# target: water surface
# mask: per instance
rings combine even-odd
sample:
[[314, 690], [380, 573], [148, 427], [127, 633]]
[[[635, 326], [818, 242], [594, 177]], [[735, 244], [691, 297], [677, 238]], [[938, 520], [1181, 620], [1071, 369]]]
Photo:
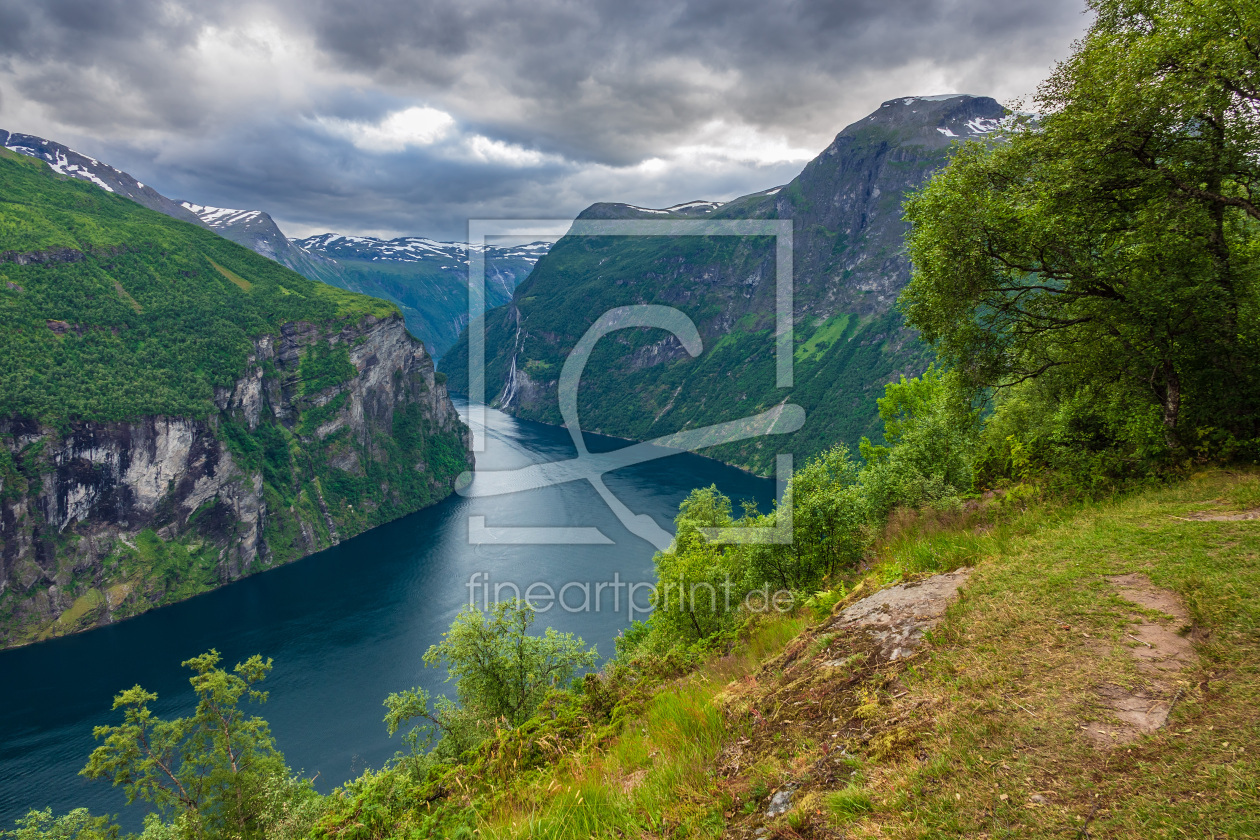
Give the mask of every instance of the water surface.
[[[276, 663], [265, 685], [271, 698], [261, 709], [290, 765], [313, 777], [322, 791], [384, 763], [400, 746], [385, 735], [382, 699], [391, 692], [417, 685], [446, 691], [445, 674], [422, 666], [421, 658], [468, 600], [471, 575], [483, 572], [492, 584], [545, 582], [557, 591], [565, 582], [647, 582], [652, 581], [653, 546], [626, 531], [588, 483], [573, 483], [499, 497], [450, 499], [292, 564], [238, 581], [210, 593], [93, 631], [0, 653], [0, 829], [32, 809], [51, 806], [57, 814], [82, 805], [97, 813], [122, 813], [125, 827], [139, 829], [139, 808], [124, 809], [123, 793], [106, 783], [77, 776], [93, 746], [92, 726], [119, 722], [109, 705], [119, 689], [139, 684], [160, 695], [154, 711], [163, 716], [186, 714], [194, 704], [182, 661], [215, 647], [229, 665], [258, 652]], [[693, 487], [715, 484], [736, 501], [751, 498], [766, 510], [774, 483], [695, 455], [682, 454], [610, 473], [606, 484], [635, 513], [648, 514], [669, 531], [679, 503]], [[504, 469], [576, 454], [566, 430], [487, 411], [487, 450], [478, 455], [478, 470]], [[469, 545], [468, 516], [483, 515], [490, 527], [556, 525], [597, 527], [616, 544], [579, 546]], [[616, 611], [606, 588], [598, 611], [570, 613], [556, 607], [539, 617], [538, 625], [574, 632], [608, 656], [616, 634], [630, 623], [624, 598]], [[623, 444], [612, 439], [587, 436], [592, 452]], [[580, 590], [571, 590], [569, 605], [581, 604]]]

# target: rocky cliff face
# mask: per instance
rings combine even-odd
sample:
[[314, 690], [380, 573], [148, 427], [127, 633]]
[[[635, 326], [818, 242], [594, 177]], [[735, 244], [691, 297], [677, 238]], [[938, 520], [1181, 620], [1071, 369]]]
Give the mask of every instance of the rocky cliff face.
[[18, 419], [0, 420], [0, 448], [13, 468], [0, 475], [0, 646], [17, 644], [106, 623], [313, 552], [449, 494], [453, 477], [468, 464], [467, 435], [423, 346], [409, 336], [400, 317], [368, 317], [331, 335], [305, 323], [285, 323], [278, 334], [256, 338], [244, 375], [215, 393], [216, 412], [207, 418], [147, 417], [131, 422], [67, 424], [59, 428]]

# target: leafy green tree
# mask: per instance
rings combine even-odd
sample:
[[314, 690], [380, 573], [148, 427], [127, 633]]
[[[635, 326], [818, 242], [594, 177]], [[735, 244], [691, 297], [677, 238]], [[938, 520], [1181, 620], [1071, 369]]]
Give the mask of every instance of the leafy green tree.
[[864, 437], [859, 448], [866, 464], [861, 473], [862, 490], [874, 519], [881, 520], [897, 505], [917, 506], [927, 503], [940, 503], [972, 490], [979, 423], [978, 413], [967, 402], [954, 376], [941, 373], [933, 364], [919, 377], [886, 384], [885, 395], [877, 403], [888, 446], [874, 445]]
[[841, 570], [854, 568], [862, 559], [868, 540], [866, 524], [869, 508], [858, 482], [859, 472], [846, 446], [837, 444], [809, 461], [794, 473], [790, 486], [790, 497], [794, 515], [794, 545], [800, 558], [796, 573], [790, 583], [793, 588], [804, 591], [814, 589]]
[[256, 688], [273, 666], [256, 654], [229, 671], [219, 668], [220, 655], [213, 650], [181, 663], [195, 672], [190, 681], [199, 701], [192, 716], [165, 721], [154, 716], [148, 706], [158, 697], [137, 685], [117, 695], [112, 708], [123, 710], [124, 720], [120, 726], [97, 726], [93, 733], [103, 743], [94, 750], [81, 774], [93, 779], [108, 779], [124, 788], [129, 803], [139, 799], [153, 804], [180, 824], [186, 837], [265, 837], [265, 794], [270, 781], [289, 778], [282, 755], [275, 748], [267, 722], [240, 709], [241, 700], [264, 703], [268, 694]]
[[[800, 592], [813, 592], [842, 569], [852, 568], [861, 560], [868, 541], [867, 502], [858, 483], [858, 470], [845, 445], [838, 444], [820, 454], [795, 471], [786, 491], [783, 504], [790, 504], [793, 515], [793, 541], [789, 544], [755, 544], [740, 546], [738, 552], [747, 557], [745, 592], [767, 585]], [[773, 527], [782, 511], [781, 507], [768, 514], [747, 519], [750, 526]]]
[[1206, 428], [1253, 441], [1260, 433], [1260, 331], [1257, 320], [1260, 212], [1260, 89], [1260, 6], [1228, 0], [1090, 0], [1096, 20], [1074, 55], [1058, 67], [1036, 96], [1039, 119], [1019, 123], [998, 143], [968, 142], [906, 207], [913, 229], [908, 243], [915, 272], [902, 300], [909, 321], [934, 345], [943, 362], [977, 390], [1047, 378], [1050, 404], [1092, 384], [1097, 403], [1090, 421], [1123, 445], [1137, 447], [1157, 429], [1167, 451], [1177, 453]]
[[9, 840], [115, 840], [119, 835], [119, 827], [106, 817], [94, 817], [84, 808], [75, 809], [64, 815], [54, 818], [49, 807], [41, 811], [31, 810], [24, 819], [18, 820], [16, 829], [11, 831], [0, 831], [0, 837]]
[[535, 609], [526, 601], [512, 599], [495, 603], [486, 613], [471, 604], [459, 613], [442, 642], [430, 647], [423, 659], [428, 667], [445, 666], [456, 689], [457, 702], [444, 698], [433, 699], [425, 689], [415, 688], [392, 694], [384, 700], [388, 710], [385, 720], [391, 736], [411, 720], [419, 723], [403, 736], [414, 758], [435, 743], [442, 758], [454, 758], [483, 739], [487, 727], [502, 724], [515, 728], [531, 717], [551, 690], [568, 685], [579, 670], [593, 666], [598, 657], [595, 647], [586, 648], [581, 638], [549, 628], [540, 636], [528, 633], [536, 618]]
[[682, 503], [676, 521], [676, 535], [670, 548], [654, 556], [659, 588], [653, 594], [651, 625], [672, 641], [683, 640], [697, 641], [708, 637], [726, 627], [728, 617], [739, 605], [744, 590], [740, 589], [743, 573], [733, 561], [738, 557], [737, 552], [709, 542], [700, 529], [732, 526], [731, 501], [714, 486], [694, 490]]

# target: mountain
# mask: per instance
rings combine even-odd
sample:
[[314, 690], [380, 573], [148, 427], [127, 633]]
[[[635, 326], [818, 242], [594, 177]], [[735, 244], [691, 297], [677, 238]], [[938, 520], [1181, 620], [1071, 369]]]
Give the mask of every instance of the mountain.
[[61, 144], [31, 135], [13, 133], [0, 129], [0, 146], [10, 151], [42, 160], [58, 173], [92, 183], [106, 191], [124, 196], [145, 207], [176, 219], [202, 225], [198, 217], [179, 204], [140, 182], [127, 173], [77, 152]]
[[[567, 235], [555, 244], [505, 306], [486, 315], [487, 394], [498, 405], [522, 417], [560, 423], [556, 383], [567, 355], [590, 325], [611, 308], [633, 304], [659, 304], [682, 309], [698, 326], [705, 350], [693, 360], [674, 337], [647, 329], [621, 330], [597, 344], [582, 380], [578, 407], [584, 429], [643, 440], [680, 430], [745, 417], [788, 400], [806, 408], [805, 426], [785, 445], [757, 439], [713, 449], [708, 453], [749, 469], [768, 472], [778, 449], [806, 458], [838, 440], [854, 445], [862, 435], [878, 436], [875, 400], [897, 374], [917, 375], [930, 361], [926, 349], [904, 325], [893, 303], [909, 278], [901, 203], [949, 158], [951, 143], [990, 135], [1003, 121], [1004, 109], [992, 98], [955, 95], [896, 98], [847, 128], [791, 182], [724, 203], [694, 201], [661, 210], [608, 203], [590, 206], [578, 219], [787, 219], [793, 230], [795, 366], [792, 389], [775, 386], [775, 249], [772, 237], [644, 237]], [[441, 360], [454, 390], [467, 389], [467, 337]]]
[[312, 254], [286, 237], [269, 214], [260, 210], [238, 210], [205, 206], [181, 200], [178, 205], [195, 216], [202, 224], [225, 238], [242, 245], [311, 279], [339, 286], [340, 270], [334, 261]]
[[[320, 278], [338, 287], [392, 301], [402, 309], [409, 330], [423, 341], [435, 359], [440, 359], [456, 341], [467, 322], [468, 300], [467, 295], [468, 245], [409, 236], [390, 240], [327, 233], [296, 241], [295, 246], [318, 259], [334, 261], [340, 272], [334, 277]], [[486, 271], [486, 306], [493, 309], [508, 302], [517, 285], [526, 278], [540, 258], [548, 251], [551, 243], [537, 242], [517, 247], [483, 247]]]
[[[87, 181], [173, 218], [201, 225], [313, 280], [393, 302], [401, 308], [408, 329], [423, 342], [435, 361], [454, 344], [467, 320], [467, 245], [412, 237], [387, 241], [328, 233], [298, 241], [288, 239], [266, 211], [228, 209], [169, 199], [122, 171], [43, 138], [0, 130], [0, 144], [12, 151], [43, 160], [61, 174]], [[536, 243], [519, 248], [486, 248], [487, 308], [503, 305], [550, 244]]]
[[467, 434], [431, 361], [392, 304], [313, 282], [196, 224], [177, 221], [122, 197], [126, 184], [94, 168], [103, 190], [61, 170], [83, 165], [53, 149], [58, 168], [0, 149], [0, 359], [0, 592], [0, 647], [54, 636], [122, 618], [305, 555], [448, 496], [454, 477], [468, 467]]

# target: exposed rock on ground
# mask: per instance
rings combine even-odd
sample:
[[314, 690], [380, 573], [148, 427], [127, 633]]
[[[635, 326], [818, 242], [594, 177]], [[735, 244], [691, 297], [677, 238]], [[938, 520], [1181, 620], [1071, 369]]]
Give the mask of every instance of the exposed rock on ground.
[[[859, 752], [884, 760], [913, 749], [924, 720], [923, 699], [906, 697], [898, 681], [905, 663], [925, 641], [925, 633], [938, 626], [972, 569], [960, 570], [894, 586], [864, 597], [859, 590], [832, 617], [797, 637], [781, 654], [764, 663], [757, 674], [729, 684], [720, 702], [730, 720], [744, 724], [743, 735], [730, 742], [718, 757], [717, 772], [733, 802], [726, 838], [786, 837], [838, 837], [843, 835], [827, 825], [821, 810], [820, 792], [842, 788], [853, 779], [852, 757]], [[769, 793], [755, 794], [756, 781], [767, 758], [781, 754], [785, 742], [819, 744], [816, 759], [788, 770]]]
[[[956, 598], [959, 589], [971, 574], [972, 569], [962, 568], [953, 572], [890, 587], [863, 599], [843, 610], [831, 629], [862, 629], [878, 645], [881, 656], [889, 661], [904, 658], [921, 643], [924, 632], [938, 625], [947, 607]], [[822, 663], [829, 666], [839, 666], [843, 660]]]

